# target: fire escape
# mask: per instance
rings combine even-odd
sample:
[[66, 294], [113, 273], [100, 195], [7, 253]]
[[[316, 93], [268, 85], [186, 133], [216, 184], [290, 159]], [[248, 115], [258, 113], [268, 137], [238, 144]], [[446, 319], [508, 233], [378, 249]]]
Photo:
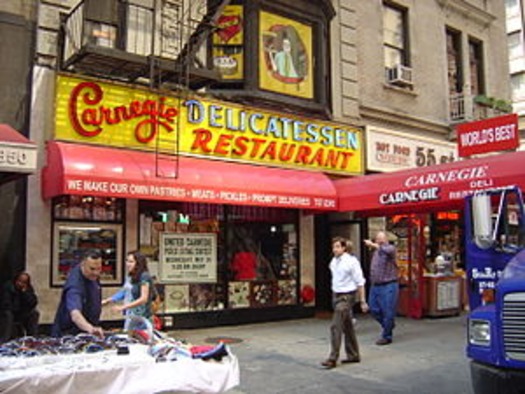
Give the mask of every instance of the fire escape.
[[[62, 16], [60, 69], [97, 77], [145, 85], [152, 89], [169, 89], [178, 91], [179, 113], [184, 100], [191, 91], [200, 89], [218, 80], [219, 74], [213, 69], [206, 45], [215, 27], [217, 19], [231, 0], [81, 0], [69, 13]], [[174, 178], [178, 176], [179, 142], [181, 119], [178, 115], [177, 120], [175, 142], [169, 151], [159, 149], [158, 137], [155, 148], [156, 173], [158, 177]], [[167, 161], [169, 165], [160, 165]]]

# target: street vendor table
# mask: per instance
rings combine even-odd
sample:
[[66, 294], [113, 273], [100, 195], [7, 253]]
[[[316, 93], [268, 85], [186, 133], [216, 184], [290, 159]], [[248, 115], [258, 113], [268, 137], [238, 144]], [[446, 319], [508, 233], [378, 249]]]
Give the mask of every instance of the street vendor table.
[[129, 345], [130, 355], [118, 355], [115, 349], [92, 354], [50, 355], [31, 357], [0, 357], [0, 393], [63, 394], [75, 393], [104, 394], [112, 393], [147, 394], [160, 392], [209, 393], [221, 393], [239, 384], [239, 368], [237, 359], [231, 352], [220, 361], [197, 359], [182, 357], [174, 361], [157, 362], [148, 353], [148, 346], [139, 344]]

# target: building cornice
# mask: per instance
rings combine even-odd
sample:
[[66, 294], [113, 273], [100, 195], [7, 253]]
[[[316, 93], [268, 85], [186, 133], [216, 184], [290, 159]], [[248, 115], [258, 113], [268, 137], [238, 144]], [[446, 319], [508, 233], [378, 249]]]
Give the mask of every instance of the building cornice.
[[405, 114], [402, 116], [397, 112], [382, 108], [376, 108], [368, 106], [361, 106], [360, 111], [361, 119], [364, 124], [368, 124], [368, 121], [374, 121], [380, 124], [400, 127], [400, 126], [425, 132], [434, 134], [438, 134], [449, 138], [450, 130], [450, 125], [447, 123], [434, 122], [427, 119], [412, 116]]
[[496, 17], [492, 14], [476, 6], [465, 0], [436, 0], [439, 5], [446, 11], [450, 11], [461, 14], [464, 18], [472, 20], [477, 22], [485, 27], [487, 27], [496, 20]]

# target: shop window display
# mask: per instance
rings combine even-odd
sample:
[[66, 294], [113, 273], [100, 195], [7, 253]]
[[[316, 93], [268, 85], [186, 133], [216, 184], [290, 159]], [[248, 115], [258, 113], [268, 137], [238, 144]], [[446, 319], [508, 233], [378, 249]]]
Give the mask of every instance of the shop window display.
[[[257, 308], [295, 304], [297, 300], [298, 247], [297, 242], [297, 211], [271, 208], [230, 206], [192, 203], [170, 203], [140, 202], [140, 241], [141, 249], [159, 269], [159, 281], [165, 293], [164, 313], [191, 312], [237, 308]], [[208, 249], [213, 243], [214, 253]]]
[[388, 231], [396, 237], [397, 259], [399, 270], [400, 292], [398, 310], [400, 314], [418, 318], [422, 316], [446, 316], [459, 314], [465, 285], [464, 272], [460, 269], [462, 265], [462, 225], [460, 212], [447, 211], [421, 215], [397, 215], [386, 219], [386, 226]]
[[100, 282], [104, 285], [118, 285], [122, 283], [123, 228], [122, 219], [124, 215], [124, 201], [119, 199], [87, 196], [62, 196], [53, 200], [53, 260], [51, 276], [53, 286], [59, 286], [64, 283], [71, 268], [80, 261], [85, 252], [90, 249], [96, 249], [100, 251], [103, 257], [103, 264]]
[[456, 269], [460, 269], [464, 267], [462, 255], [462, 224], [460, 221], [460, 216], [458, 212], [438, 212], [432, 216], [432, 235], [433, 233], [432, 246], [427, 261], [427, 269], [430, 273], [441, 274], [452, 274]]

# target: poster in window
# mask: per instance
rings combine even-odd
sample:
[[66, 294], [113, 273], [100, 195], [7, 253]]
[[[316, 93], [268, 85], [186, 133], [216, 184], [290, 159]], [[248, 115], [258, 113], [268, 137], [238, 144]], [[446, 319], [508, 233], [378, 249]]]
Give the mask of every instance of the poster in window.
[[164, 313], [169, 313], [186, 312], [190, 310], [189, 305], [189, 285], [164, 285]]
[[277, 283], [278, 287], [277, 292], [278, 292], [277, 301], [278, 305], [291, 305], [297, 303], [297, 284], [295, 280], [279, 280]]
[[238, 281], [236, 282], [229, 282], [228, 293], [228, 300], [230, 308], [244, 308], [250, 306], [250, 282], [246, 281]]
[[250, 304], [251, 307], [267, 307], [274, 306], [277, 301], [277, 290], [274, 281], [260, 281], [258, 282], [250, 282], [251, 287]]
[[91, 222], [93, 223], [54, 222], [54, 235], [52, 273], [52, 286], [59, 286], [63, 285], [71, 268], [80, 262], [87, 251], [92, 250], [96, 250], [101, 253], [103, 262], [100, 280], [101, 284], [106, 285], [122, 285], [122, 225], [118, 224], [101, 223]]
[[261, 10], [260, 14], [259, 49], [259, 74], [260, 88], [262, 89], [303, 98], [312, 99], [314, 90], [313, 83], [312, 27], [306, 24]]
[[215, 310], [220, 309], [224, 309], [224, 300], [222, 287], [214, 284], [191, 284], [189, 291], [189, 298], [190, 310], [195, 311]]
[[217, 235], [213, 233], [160, 233], [159, 280], [164, 283], [217, 283]]

